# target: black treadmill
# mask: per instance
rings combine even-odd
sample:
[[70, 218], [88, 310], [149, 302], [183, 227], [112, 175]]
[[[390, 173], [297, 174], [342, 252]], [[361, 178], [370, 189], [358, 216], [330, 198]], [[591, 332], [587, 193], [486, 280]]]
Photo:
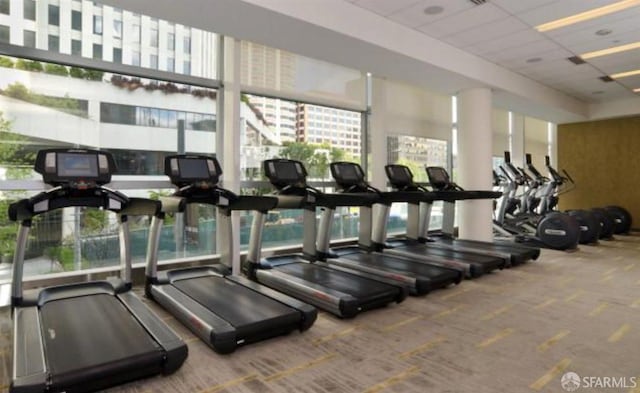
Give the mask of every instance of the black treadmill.
[[[427, 203], [419, 213], [421, 217], [421, 231], [418, 235], [418, 239], [425, 241], [430, 247], [463, 252], [470, 252], [504, 258], [506, 262], [506, 267], [515, 266], [539, 258], [540, 248], [508, 243], [488, 242], [454, 238], [455, 202], [461, 200], [484, 199], [493, 199], [500, 196], [499, 192], [490, 191], [464, 190], [451, 181], [446, 170], [441, 167], [426, 167], [430, 183], [433, 189], [433, 201], [444, 201], [445, 207], [442, 230], [438, 233], [429, 235], [428, 231], [431, 203]], [[387, 174], [393, 186], [400, 189], [421, 189], [413, 181], [413, 175], [407, 167], [400, 165], [388, 165]]]
[[[36, 159], [35, 170], [43, 176], [44, 182], [54, 188], [9, 205], [9, 218], [20, 223], [13, 266], [12, 299], [14, 327], [13, 356], [13, 370], [10, 392], [81, 392], [99, 390], [122, 383], [160, 373], [169, 374], [177, 370], [187, 357], [187, 345], [131, 291], [131, 256], [129, 248], [128, 217], [134, 215], [154, 215], [160, 208], [159, 202], [140, 198], [129, 198], [102, 185], [109, 183], [115, 168], [113, 157], [107, 152], [75, 149], [49, 149], [39, 151]], [[23, 276], [24, 258], [30, 227], [35, 216], [66, 207], [100, 208], [118, 213], [120, 224], [120, 252], [123, 271], [120, 278], [50, 287], [23, 293]]]
[[[149, 238], [149, 248], [146, 274], [147, 278], [146, 295], [160, 304], [218, 353], [231, 353], [238, 346], [285, 334], [297, 329], [303, 331], [311, 327], [318, 313], [314, 307], [268, 288], [230, 271], [230, 259], [234, 253], [231, 214], [234, 210], [252, 210], [265, 212], [277, 205], [277, 199], [273, 197], [241, 196], [218, 186], [219, 177], [222, 173], [219, 163], [214, 157], [194, 155], [177, 155], [165, 157], [165, 173], [178, 188], [172, 197], [163, 198], [163, 212], [154, 217]], [[176, 269], [157, 273], [157, 256], [161, 226], [166, 212], [183, 212], [188, 204], [202, 204], [216, 206], [219, 212], [216, 228], [221, 234], [220, 248], [221, 264]]]
[[[417, 186], [413, 183], [411, 171], [405, 166], [399, 165], [386, 165], [385, 171], [395, 189], [401, 191], [422, 192], [425, 197], [421, 202], [408, 204], [407, 231], [405, 236], [390, 239], [386, 239], [386, 224], [389, 214], [389, 207], [384, 208], [378, 216], [378, 220], [373, 236], [374, 247], [389, 253], [411, 257], [418, 255], [427, 257], [447, 266], [462, 267], [466, 278], [474, 278], [498, 269], [504, 268], [510, 259], [507, 255], [485, 254], [458, 249], [450, 249], [442, 247], [433, 247], [421, 233], [428, 231], [428, 220], [425, 222], [421, 207], [422, 205], [431, 206], [437, 195]], [[407, 184], [407, 178], [411, 185]]]
[[[430, 264], [428, 259], [417, 257], [412, 259], [379, 252], [372, 249], [371, 237], [372, 225], [372, 204], [383, 204], [389, 206], [394, 202], [412, 202], [417, 203], [425, 199], [425, 194], [418, 192], [382, 192], [370, 186], [364, 179], [364, 173], [360, 165], [349, 162], [337, 162], [330, 165], [331, 172], [340, 190], [340, 195], [345, 197], [343, 203], [323, 207], [317, 244], [318, 250], [318, 258], [331, 266], [347, 268], [394, 279], [408, 287], [411, 294], [416, 295], [426, 294], [435, 289], [443, 288], [453, 284], [458, 284], [463, 278], [462, 271]], [[335, 210], [339, 206], [360, 206], [358, 245], [330, 249], [330, 236]]]
[[262, 236], [267, 212], [260, 212], [253, 218], [248, 256], [243, 264], [243, 270], [250, 278], [344, 318], [353, 317], [362, 311], [384, 306], [392, 302], [401, 302], [407, 297], [407, 289], [396, 281], [354, 270], [327, 266], [316, 263], [316, 206], [334, 205], [348, 197], [334, 194], [324, 194], [306, 184], [307, 171], [301, 162], [287, 159], [272, 159], [264, 162], [265, 175], [278, 190], [276, 196], [278, 209], [303, 209], [304, 231], [303, 254], [283, 255], [260, 259]]

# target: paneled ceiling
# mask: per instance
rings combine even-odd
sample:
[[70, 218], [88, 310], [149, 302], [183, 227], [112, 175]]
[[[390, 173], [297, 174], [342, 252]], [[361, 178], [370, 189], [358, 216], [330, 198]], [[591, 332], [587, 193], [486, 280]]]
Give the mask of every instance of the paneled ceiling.
[[574, 64], [567, 59], [589, 52], [640, 41], [640, 2], [629, 8], [585, 21], [544, 32], [536, 31], [535, 26], [579, 13], [620, 2], [620, 0], [485, 0], [427, 0], [344, 0], [364, 9], [416, 30], [553, 88], [588, 102], [600, 102], [639, 95], [632, 90], [640, 88], [640, 75], [620, 78], [610, 82], [601, 81], [601, 77], [627, 71], [640, 69], [640, 48], [609, 55], [587, 59], [585, 64]]

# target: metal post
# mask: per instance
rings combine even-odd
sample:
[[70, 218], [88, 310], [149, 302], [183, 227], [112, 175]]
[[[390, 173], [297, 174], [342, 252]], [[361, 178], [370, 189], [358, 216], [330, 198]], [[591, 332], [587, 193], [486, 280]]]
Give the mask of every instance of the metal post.
[[153, 279], [157, 278], [158, 251], [162, 224], [163, 224], [163, 219], [157, 216], [153, 216], [150, 227], [149, 232], [149, 239], [147, 247], [147, 251], [146, 256], [147, 260], [146, 269], [145, 273], [147, 278]]
[[16, 242], [17, 242], [13, 261], [12, 278], [12, 303], [21, 301], [23, 296], [23, 278], [24, 256], [31, 224], [31, 220], [22, 222], [19, 228]]
[[130, 235], [128, 217], [123, 214], [120, 218], [119, 239], [120, 249], [121, 277], [124, 281], [126, 286], [130, 286], [132, 281], [131, 264]]

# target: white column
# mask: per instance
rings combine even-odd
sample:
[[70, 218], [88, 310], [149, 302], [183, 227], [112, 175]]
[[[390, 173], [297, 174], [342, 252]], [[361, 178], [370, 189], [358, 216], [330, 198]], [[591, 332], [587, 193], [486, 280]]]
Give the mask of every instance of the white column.
[[511, 158], [514, 165], [518, 167], [524, 167], [525, 157], [525, 140], [524, 117], [523, 115], [514, 113], [512, 111], [511, 126]]
[[[385, 81], [379, 78], [373, 78], [372, 83], [372, 95], [371, 112], [369, 124], [369, 139], [371, 155], [369, 165], [371, 176], [369, 180], [372, 186], [381, 189], [386, 189], [387, 179], [384, 168], [387, 163], [387, 138], [385, 105], [386, 101], [386, 88]], [[361, 154], [366, 154], [366, 151]]]
[[549, 147], [549, 154], [552, 166], [556, 168], [558, 167], [557, 141], [557, 124], [553, 123], [549, 123], [549, 141], [548, 139]]
[[[239, 153], [241, 149], [240, 92], [240, 40], [229, 37], [224, 37], [223, 49], [224, 53], [223, 76], [224, 87], [223, 92], [223, 118], [222, 127], [217, 129], [217, 133], [222, 133], [217, 140], [217, 146], [219, 157], [221, 153], [223, 175], [223, 187], [239, 194], [241, 173]], [[240, 225], [239, 212], [232, 212], [232, 226], [238, 230], [233, 230], [230, 260], [233, 274], [240, 274], [240, 236], [239, 232]]]
[[[489, 88], [474, 88], [460, 92], [457, 97], [458, 113], [458, 184], [467, 190], [492, 190], [492, 94]], [[460, 202], [459, 217], [459, 236], [462, 238], [485, 241], [491, 241], [493, 237], [492, 230], [492, 200], [473, 200]]]

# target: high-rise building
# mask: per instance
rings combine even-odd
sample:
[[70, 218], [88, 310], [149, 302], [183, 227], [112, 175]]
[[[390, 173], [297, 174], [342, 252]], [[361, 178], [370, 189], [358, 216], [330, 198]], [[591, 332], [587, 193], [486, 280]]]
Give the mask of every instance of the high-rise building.
[[361, 113], [328, 107], [306, 104], [298, 104], [297, 127], [297, 140], [315, 144], [328, 144], [332, 147], [341, 149], [350, 154], [356, 156], [360, 155], [361, 151]]

